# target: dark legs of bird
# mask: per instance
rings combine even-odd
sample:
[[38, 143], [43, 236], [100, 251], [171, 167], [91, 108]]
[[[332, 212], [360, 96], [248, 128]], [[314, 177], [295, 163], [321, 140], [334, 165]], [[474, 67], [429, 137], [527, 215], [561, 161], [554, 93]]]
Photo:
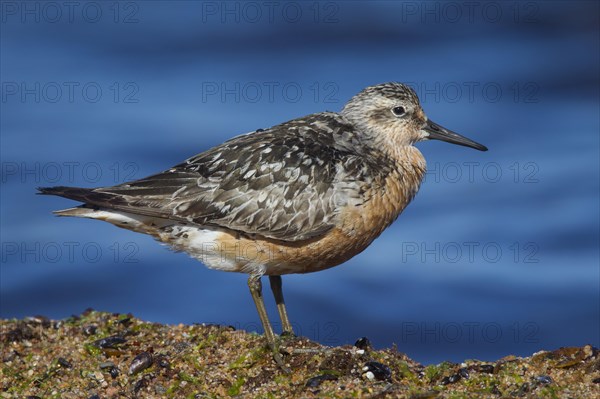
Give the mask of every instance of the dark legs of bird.
[[265, 336], [270, 345], [275, 343], [275, 338], [273, 330], [267, 314], [263, 299], [262, 292], [262, 285], [261, 281], [260, 276], [250, 276], [248, 280], [248, 285], [260, 318], [264, 329]]
[[274, 360], [284, 372], [289, 373], [290, 371], [285, 365], [281, 356], [270, 321], [269, 321], [262, 295], [262, 285], [260, 276], [250, 276], [248, 280], [248, 285], [260, 318], [264, 329], [265, 336], [269, 346], [273, 353]]
[[289, 320], [287, 313], [283, 296], [282, 287], [282, 280], [281, 276], [269, 276], [269, 279], [271, 287], [276, 303], [282, 325], [282, 334], [293, 335], [293, 329]]

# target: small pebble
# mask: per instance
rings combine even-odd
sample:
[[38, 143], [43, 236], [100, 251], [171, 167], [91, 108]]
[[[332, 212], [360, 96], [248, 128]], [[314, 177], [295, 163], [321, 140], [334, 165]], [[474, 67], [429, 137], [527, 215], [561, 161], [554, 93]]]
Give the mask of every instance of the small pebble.
[[102, 373], [98, 371], [99, 372], [94, 372], [89, 374], [89, 376], [93, 378], [97, 381], [101, 383], [101, 382], [105, 381], [104, 377]]
[[587, 345], [583, 347], [583, 352], [586, 359], [592, 357], [594, 354], [594, 349], [591, 345]]
[[59, 357], [57, 361], [60, 366], [64, 368], [72, 368], [72, 364], [67, 360], [61, 357]]
[[149, 382], [146, 378], [142, 378], [136, 382], [134, 386], [134, 392], [137, 392], [144, 387], [146, 387], [149, 383]]
[[553, 381], [551, 377], [546, 375], [543, 375], [535, 377], [535, 381], [544, 385], [551, 384]]
[[157, 365], [162, 368], [168, 368], [170, 365], [169, 361], [167, 359], [164, 355], [161, 355], [157, 357], [155, 361], [156, 361]]
[[87, 325], [83, 327], [83, 330], [84, 334], [89, 335], [93, 335], [95, 334], [97, 330], [97, 326], [92, 324], [93, 325]]
[[494, 366], [489, 364], [484, 364], [479, 366], [479, 371], [485, 373], [493, 374], [494, 372]]
[[119, 373], [119, 369], [116, 367], [111, 367], [109, 370], [109, 372], [111, 376], [113, 379], [118, 377]]
[[99, 366], [101, 370], [107, 370], [113, 379], [117, 377], [120, 373], [118, 368], [117, 368], [113, 362], [109, 361], [105, 362], [101, 362]]
[[129, 368], [129, 374], [135, 374], [146, 369], [151, 366], [153, 362], [153, 358], [151, 354], [147, 352], [142, 352], [136, 356], [133, 360]]
[[35, 315], [37, 316], [30, 317], [26, 317], [25, 320], [35, 323], [40, 324], [44, 327], [46, 327], [46, 328], [51, 326], [51, 322], [50, 321], [46, 316], [40, 315]]
[[311, 378], [308, 380], [305, 386], [309, 388], [316, 388], [324, 381], [333, 380], [337, 380], [338, 378], [337, 376], [330, 374], [323, 374]]
[[131, 317], [125, 317], [127, 318], [120, 319], [115, 323], [118, 324], [123, 325], [127, 327], [130, 323], [131, 325]]
[[4, 334], [4, 340], [10, 342], [21, 342], [25, 340], [34, 338], [35, 336], [34, 332], [30, 327], [23, 323], [19, 323], [15, 328]]
[[367, 378], [371, 380], [373, 379], [380, 380], [389, 380], [392, 374], [390, 368], [382, 363], [372, 361], [366, 363], [362, 370]]
[[125, 354], [125, 352], [119, 349], [104, 348], [103, 351], [106, 356], [111, 357], [119, 357]]
[[114, 348], [119, 345], [124, 343], [128, 341], [127, 340], [120, 336], [117, 335], [113, 336], [107, 337], [94, 341], [93, 345], [98, 347], [101, 348]]
[[188, 348], [192, 345], [187, 342], [178, 342], [173, 345], [174, 350], [178, 353], [181, 352], [182, 352], [188, 349]]
[[22, 356], [21, 355], [20, 353], [15, 350], [12, 350], [2, 361], [7, 363], [11, 362], [18, 357]]
[[370, 340], [366, 337], [360, 337], [354, 344], [354, 346], [360, 349], [366, 350], [370, 348], [371, 346]]
[[107, 369], [111, 369], [109, 368], [115, 367], [115, 365], [114, 363], [110, 361], [106, 361], [99, 364], [99, 368], [102, 370]]
[[494, 384], [495, 385], [492, 385], [490, 392], [495, 395], [502, 395], [502, 392], [499, 390], [498, 386]]
[[461, 375], [457, 373], [458, 374], [452, 374], [454, 375], [444, 377], [441, 381], [441, 385], [446, 385], [455, 383], [461, 380]]

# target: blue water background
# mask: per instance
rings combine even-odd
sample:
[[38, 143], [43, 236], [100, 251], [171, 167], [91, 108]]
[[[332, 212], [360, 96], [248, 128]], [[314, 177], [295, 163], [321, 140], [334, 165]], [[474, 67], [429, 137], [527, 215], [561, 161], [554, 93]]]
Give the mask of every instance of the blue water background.
[[[1, 218], [0, 317], [9, 318], [40, 314], [60, 319], [90, 308], [112, 312], [131, 312], [142, 319], [166, 323], [217, 322], [260, 332], [257, 314], [246, 287], [246, 276], [209, 270], [184, 254], [174, 254], [150, 238], [95, 221], [53, 217], [50, 211], [75, 205], [71, 200], [36, 196], [34, 187], [55, 185], [90, 186], [111, 185], [165, 169], [232, 136], [318, 111], [340, 109], [345, 101], [367, 85], [388, 81], [408, 81], [416, 87], [429, 118], [489, 146], [487, 153], [439, 142], [418, 143], [431, 169], [417, 197], [396, 222], [364, 252], [340, 267], [313, 274], [283, 277], [289, 313], [299, 333], [329, 345], [349, 344], [367, 335], [377, 348], [397, 344], [399, 350], [424, 363], [470, 358], [493, 359], [509, 354], [528, 355], [541, 349], [600, 342], [599, 199], [599, 7], [597, 2], [471, 2], [473, 9], [462, 3], [376, 2], [271, 3], [142, 1], [81, 3], [71, 12], [63, 5], [54, 10], [41, 2], [6, 2], [2, 4], [1, 47]], [[266, 300], [273, 321], [278, 320], [269, 291]]]

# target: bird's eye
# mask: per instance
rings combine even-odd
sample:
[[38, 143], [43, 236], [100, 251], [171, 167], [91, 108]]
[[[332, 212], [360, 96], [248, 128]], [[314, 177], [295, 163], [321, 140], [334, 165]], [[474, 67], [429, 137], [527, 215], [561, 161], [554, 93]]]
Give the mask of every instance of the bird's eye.
[[399, 107], [394, 107], [392, 110], [393, 114], [397, 116], [403, 116], [406, 112], [405, 108], [401, 106], [397, 106]]

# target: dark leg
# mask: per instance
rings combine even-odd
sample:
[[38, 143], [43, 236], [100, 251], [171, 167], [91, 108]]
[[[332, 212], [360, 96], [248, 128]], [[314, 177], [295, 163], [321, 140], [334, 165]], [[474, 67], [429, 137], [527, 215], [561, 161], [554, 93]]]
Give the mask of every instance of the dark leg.
[[248, 280], [248, 285], [262, 324], [264, 329], [264, 333], [268, 343], [273, 349], [275, 346], [275, 336], [270, 322], [268, 316], [264, 303], [262, 293], [262, 285], [260, 276], [250, 276]]
[[248, 280], [248, 285], [260, 318], [264, 329], [266, 339], [269, 346], [273, 353], [274, 360], [285, 373], [289, 373], [290, 371], [285, 365], [279, 352], [271, 324], [268, 318], [262, 295], [262, 289], [261, 276], [253, 276], [251, 275]]
[[293, 335], [293, 329], [289, 320], [287, 313], [283, 296], [282, 287], [282, 280], [281, 276], [269, 276], [270, 285], [274, 296], [279, 314], [282, 324], [282, 329], [284, 334], [288, 334]]

